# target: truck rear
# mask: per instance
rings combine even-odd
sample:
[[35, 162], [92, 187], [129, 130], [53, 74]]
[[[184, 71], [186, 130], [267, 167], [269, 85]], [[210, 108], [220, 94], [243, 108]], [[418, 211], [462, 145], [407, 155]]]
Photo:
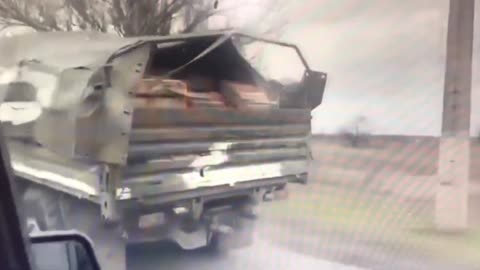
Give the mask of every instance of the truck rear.
[[[13, 169], [23, 187], [29, 223], [32, 229], [77, 229], [88, 233], [100, 249], [100, 261], [106, 264], [116, 261], [123, 262], [125, 245], [166, 240], [173, 240], [186, 250], [209, 246], [218, 248], [246, 246], [251, 242], [256, 215], [255, 209], [259, 203], [286, 197], [288, 183], [306, 183], [310, 154], [308, 146], [311, 110], [321, 103], [327, 74], [312, 71], [295, 45], [255, 38], [238, 33], [220, 33], [122, 39], [104, 34], [81, 33], [41, 33], [0, 42], [0, 47], [15, 48], [15, 52], [7, 56], [3, 77], [12, 74], [3, 86], [2, 121], [7, 134]], [[303, 67], [298, 81], [286, 81], [268, 76], [272, 70], [260, 65], [248, 54], [251, 50], [263, 52], [264, 48], [259, 43], [292, 51]], [[295, 72], [291, 66], [276, 66], [277, 70]], [[279, 59], [287, 56], [275, 54]]]

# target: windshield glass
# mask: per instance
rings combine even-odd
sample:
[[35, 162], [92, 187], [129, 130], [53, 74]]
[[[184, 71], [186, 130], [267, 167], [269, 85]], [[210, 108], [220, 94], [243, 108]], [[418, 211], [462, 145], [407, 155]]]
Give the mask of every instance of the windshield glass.
[[1, 0], [0, 5], [0, 119], [28, 233], [75, 229], [91, 237], [103, 269], [318, 269], [446, 269], [480, 269], [480, 107], [476, 101], [480, 94], [480, 2], [472, 0], [337, 1], [329, 0], [104, 0]]

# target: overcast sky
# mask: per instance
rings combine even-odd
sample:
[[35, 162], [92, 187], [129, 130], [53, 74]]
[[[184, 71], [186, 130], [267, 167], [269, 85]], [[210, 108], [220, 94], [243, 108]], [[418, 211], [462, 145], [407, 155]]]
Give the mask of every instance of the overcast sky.
[[[374, 134], [440, 135], [441, 120], [448, 10], [448, 0], [372, 0], [366, 1], [316, 0], [303, 2], [290, 10], [298, 19], [295, 24], [290, 24], [282, 38], [297, 43], [302, 48], [313, 67], [329, 73], [329, 79], [323, 105], [314, 111], [313, 127], [315, 132], [336, 132], [357, 116], [362, 115], [368, 119], [368, 127]], [[480, 27], [477, 27], [475, 43], [472, 121], [472, 132], [477, 133], [480, 127], [480, 58]], [[476, 8], [476, 25], [480, 25], [480, 2]]]

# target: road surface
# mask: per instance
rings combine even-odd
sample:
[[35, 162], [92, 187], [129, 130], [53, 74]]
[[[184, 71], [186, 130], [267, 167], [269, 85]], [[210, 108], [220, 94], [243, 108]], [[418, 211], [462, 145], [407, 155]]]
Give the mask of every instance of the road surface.
[[174, 270], [265, 270], [292, 269], [309, 269], [342, 270], [362, 270], [359, 268], [340, 264], [289, 251], [289, 250], [266, 242], [260, 239], [251, 247], [230, 252], [228, 255], [215, 255], [207, 251], [182, 251], [174, 245], [166, 244], [151, 246], [145, 249], [138, 249], [131, 254], [131, 266], [136, 270], [159, 270], [163, 269]]
[[291, 269], [302, 270], [306, 269], [337, 270], [360, 270], [369, 269], [392, 270], [428, 270], [432, 269], [439, 270], [471, 270], [479, 268], [457, 264], [443, 263], [416, 252], [403, 251], [389, 248], [381, 244], [375, 244], [354, 240], [355, 236], [328, 233], [323, 235], [319, 232], [302, 230], [299, 225], [287, 228], [263, 221], [258, 226], [255, 242], [252, 246], [242, 249], [230, 251], [227, 255], [216, 255], [206, 250], [194, 251], [184, 251], [173, 244], [161, 244], [139, 247], [129, 254], [130, 262], [129, 269], [140, 270], [191, 270], [268, 270]]

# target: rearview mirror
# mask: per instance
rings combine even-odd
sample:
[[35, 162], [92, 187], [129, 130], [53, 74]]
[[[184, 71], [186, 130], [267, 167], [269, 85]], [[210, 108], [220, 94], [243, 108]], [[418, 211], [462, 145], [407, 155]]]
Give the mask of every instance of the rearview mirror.
[[100, 270], [91, 242], [86, 236], [74, 231], [53, 231], [51, 232], [36, 232], [30, 236], [32, 256], [33, 258], [32, 262], [37, 270]]

